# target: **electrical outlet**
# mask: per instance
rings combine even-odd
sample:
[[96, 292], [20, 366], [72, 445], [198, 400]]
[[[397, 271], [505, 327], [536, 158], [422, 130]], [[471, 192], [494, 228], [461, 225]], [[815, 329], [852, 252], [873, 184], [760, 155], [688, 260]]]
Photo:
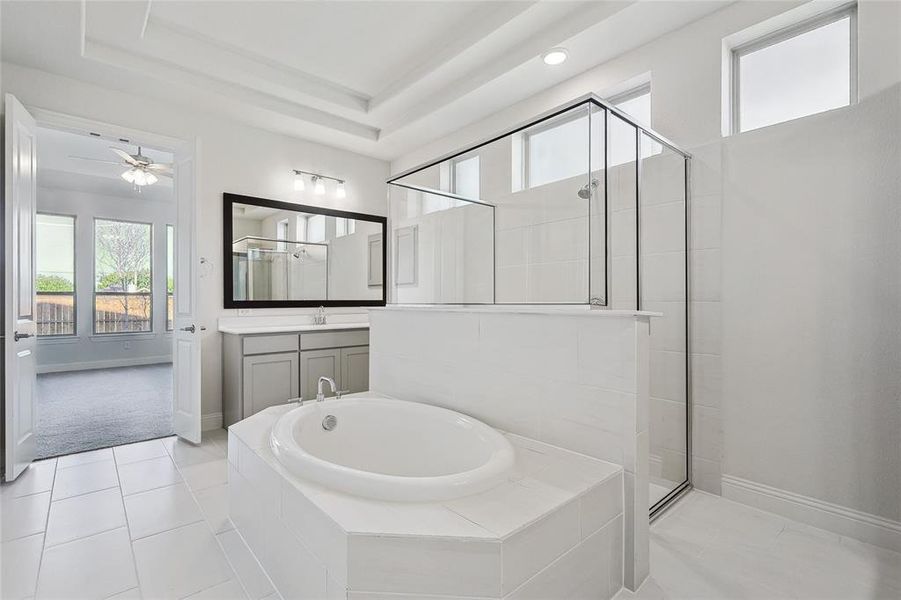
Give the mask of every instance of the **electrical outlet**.
[[241, 308], [239, 309], [238, 310], [238, 316], [251, 316], [253, 311], [253, 309], [245, 308]]

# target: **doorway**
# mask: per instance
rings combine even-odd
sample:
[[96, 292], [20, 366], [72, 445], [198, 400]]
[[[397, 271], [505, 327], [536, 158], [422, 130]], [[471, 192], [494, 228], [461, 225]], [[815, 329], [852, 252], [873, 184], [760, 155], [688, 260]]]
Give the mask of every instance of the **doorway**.
[[35, 446], [38, 459], [173, 435], [174, 244], [177, 215], [173, 182], [173, 153], [143, 145], [124, 136], [105, 136], [95, 132], [37, 127], [37, 186], [35, 228], [35, 313], [36, 329]]

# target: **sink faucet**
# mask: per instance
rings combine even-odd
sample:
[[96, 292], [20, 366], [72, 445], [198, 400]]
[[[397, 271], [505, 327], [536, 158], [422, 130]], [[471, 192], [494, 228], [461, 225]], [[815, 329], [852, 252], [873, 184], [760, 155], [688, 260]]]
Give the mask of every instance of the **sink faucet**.
[[320, 306], [317, 311], [317, 313], [313, 316], [313, 320], [315, 325], [325, 325], [327, 321], [327, 317], [325, 311], [324, 306]]
[[340, 400], [340, 392], [338, 392], [336, 383], [333, 378], [322, 376], [318, 380], [316, 401], [321, 402], [325, 400], [325, 396], [323, 390], [323, 384], [327, 382], [330, 387], [332, 393], [337, 395]]

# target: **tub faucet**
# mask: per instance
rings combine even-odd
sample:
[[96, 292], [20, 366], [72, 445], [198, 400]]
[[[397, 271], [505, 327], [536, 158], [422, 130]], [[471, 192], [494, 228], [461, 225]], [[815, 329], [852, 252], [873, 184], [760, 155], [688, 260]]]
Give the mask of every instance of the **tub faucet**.
[[340, 400], [340, 394], [337, 389], [337, 386], [333, 378], [324, 376], [320, 376], [318, 381], [316, 401], [321, 402], [325, 400], [325, 396], [323, 390], [323, 384], [326, 383], [329, 385], [333, 394], [337, 394]]

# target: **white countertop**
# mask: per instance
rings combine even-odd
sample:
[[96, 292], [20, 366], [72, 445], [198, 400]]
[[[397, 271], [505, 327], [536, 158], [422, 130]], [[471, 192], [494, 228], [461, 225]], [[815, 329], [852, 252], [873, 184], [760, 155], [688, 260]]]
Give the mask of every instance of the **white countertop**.
[[337, 323], [335, 324], [316, 325], [310, 324], [282, 325], [260, 326], [219, 326], [219, 332], [240, 335], [250, 334], [273, 333], [306, 332], [359, 329], [369, 329], [369, 323]]
[[218, 320], [218, 331], [229, 334], [242, 335], [272, 333], [312, 332], [358, 329], [369, 329], [368, 314], [335, 314], [328, 316], [328, 324], [321, 325], [313, 324], [310, 315], [287, 315], [232, 317], [223, 317]]

